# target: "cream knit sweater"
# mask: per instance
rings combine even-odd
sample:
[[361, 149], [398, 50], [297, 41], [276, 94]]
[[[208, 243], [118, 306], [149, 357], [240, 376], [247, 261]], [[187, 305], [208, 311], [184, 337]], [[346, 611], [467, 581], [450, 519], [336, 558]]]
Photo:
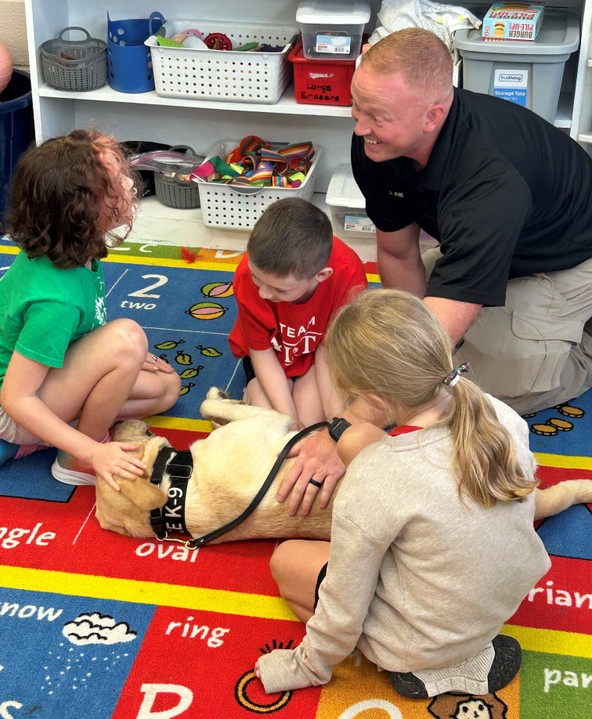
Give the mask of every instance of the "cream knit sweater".
[[[521, 502], [501, 503], [487, 510], [468, 499], [460, 500], [450, 466], [452, 442], [448, 428], [435, 427], [384, 439], [362, 451], [351, 464], [334, 505], [330, 559], [315, 615], [309, 621], [305, 638], [295, 650], [277, 650], [260, 658], [259, 666], [265, 691], [272, 692], [324, 684], [330, 680], [333, 668], [358, 646], [367, 658], [385, 670], [404, 672], [453, 666], [483, 650], [517, 608], [523, 598], [550, 567], [549, 557], [533, 526], [534, 492]], [[507, 406], [491, 397], [499, 418], [515, 440], [518, 459], [527, 476], [534, 474], [534, 458], [528, 447], [528, 429], [525, 421]]]

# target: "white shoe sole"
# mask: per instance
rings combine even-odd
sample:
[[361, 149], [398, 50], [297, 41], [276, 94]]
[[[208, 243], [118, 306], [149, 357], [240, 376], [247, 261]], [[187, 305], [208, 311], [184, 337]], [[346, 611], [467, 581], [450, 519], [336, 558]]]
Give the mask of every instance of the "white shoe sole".
[[96, 477], [86, 473], [66, 469], [61, 466], [56, 459], [52, 465], [51, 470], [52, 475], [56, 480], [69, 485], [78, 486], [94, 486], [96, 482]]

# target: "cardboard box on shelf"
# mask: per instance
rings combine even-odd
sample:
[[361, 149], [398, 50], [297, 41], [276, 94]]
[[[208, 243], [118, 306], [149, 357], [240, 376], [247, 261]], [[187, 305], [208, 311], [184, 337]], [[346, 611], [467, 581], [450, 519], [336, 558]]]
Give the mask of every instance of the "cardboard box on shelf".
[[542, 24], [545, 6], [541, 3], [499, 2], [494, 2], [485, 15], [482, 26], [482, 37], [488, 41], [512, 40], [525, 41], [535, 41]]

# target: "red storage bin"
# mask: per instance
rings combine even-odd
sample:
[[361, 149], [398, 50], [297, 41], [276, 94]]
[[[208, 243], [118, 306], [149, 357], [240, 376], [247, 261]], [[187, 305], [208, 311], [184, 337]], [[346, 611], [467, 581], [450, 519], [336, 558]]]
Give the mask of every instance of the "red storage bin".
[[352, 102], [350, 86], [355, 67], [355, 61], [310, 60], [304, 57], [302, 43], [298, 42], [289, 55], [289, 60], [293, 63], [294, 73], [294, 89], [296, 102], [304, 104], [319, 104], [349, 106]]

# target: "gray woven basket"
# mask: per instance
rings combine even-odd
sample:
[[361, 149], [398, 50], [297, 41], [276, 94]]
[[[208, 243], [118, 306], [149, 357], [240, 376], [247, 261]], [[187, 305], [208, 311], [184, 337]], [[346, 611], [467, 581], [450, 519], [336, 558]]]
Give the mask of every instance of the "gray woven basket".
[[[180, 209], [195, 209], [200, 207], [199, 187], [194, 183], [187, 183], [165, 176], [160, 173], [156, 172], [154, 176], [156, 197], [163, 204], [169, 207]], [[172, 146], [170, 150], [179, 152], [185, 150], [186, 155], [197, 158], [196, 165], [205, 158], [198, 156], [192, 148], [188, 146]]]
[[[46, 83], [55, 89], [73, 91], [86, 91], [98, 89], [107, 83], [107, 42], [96, 38], [92, 38], [86, 29], [78, 26], [70, 26], [62, 30], [56, 39], [50, 40], [43, 43], [40, 48], [41, 65], [44, 78]], [[63, 39], [64, 34], [71, 31], [79, 31], [85, 34], [85, 39], [76, 41]]]

